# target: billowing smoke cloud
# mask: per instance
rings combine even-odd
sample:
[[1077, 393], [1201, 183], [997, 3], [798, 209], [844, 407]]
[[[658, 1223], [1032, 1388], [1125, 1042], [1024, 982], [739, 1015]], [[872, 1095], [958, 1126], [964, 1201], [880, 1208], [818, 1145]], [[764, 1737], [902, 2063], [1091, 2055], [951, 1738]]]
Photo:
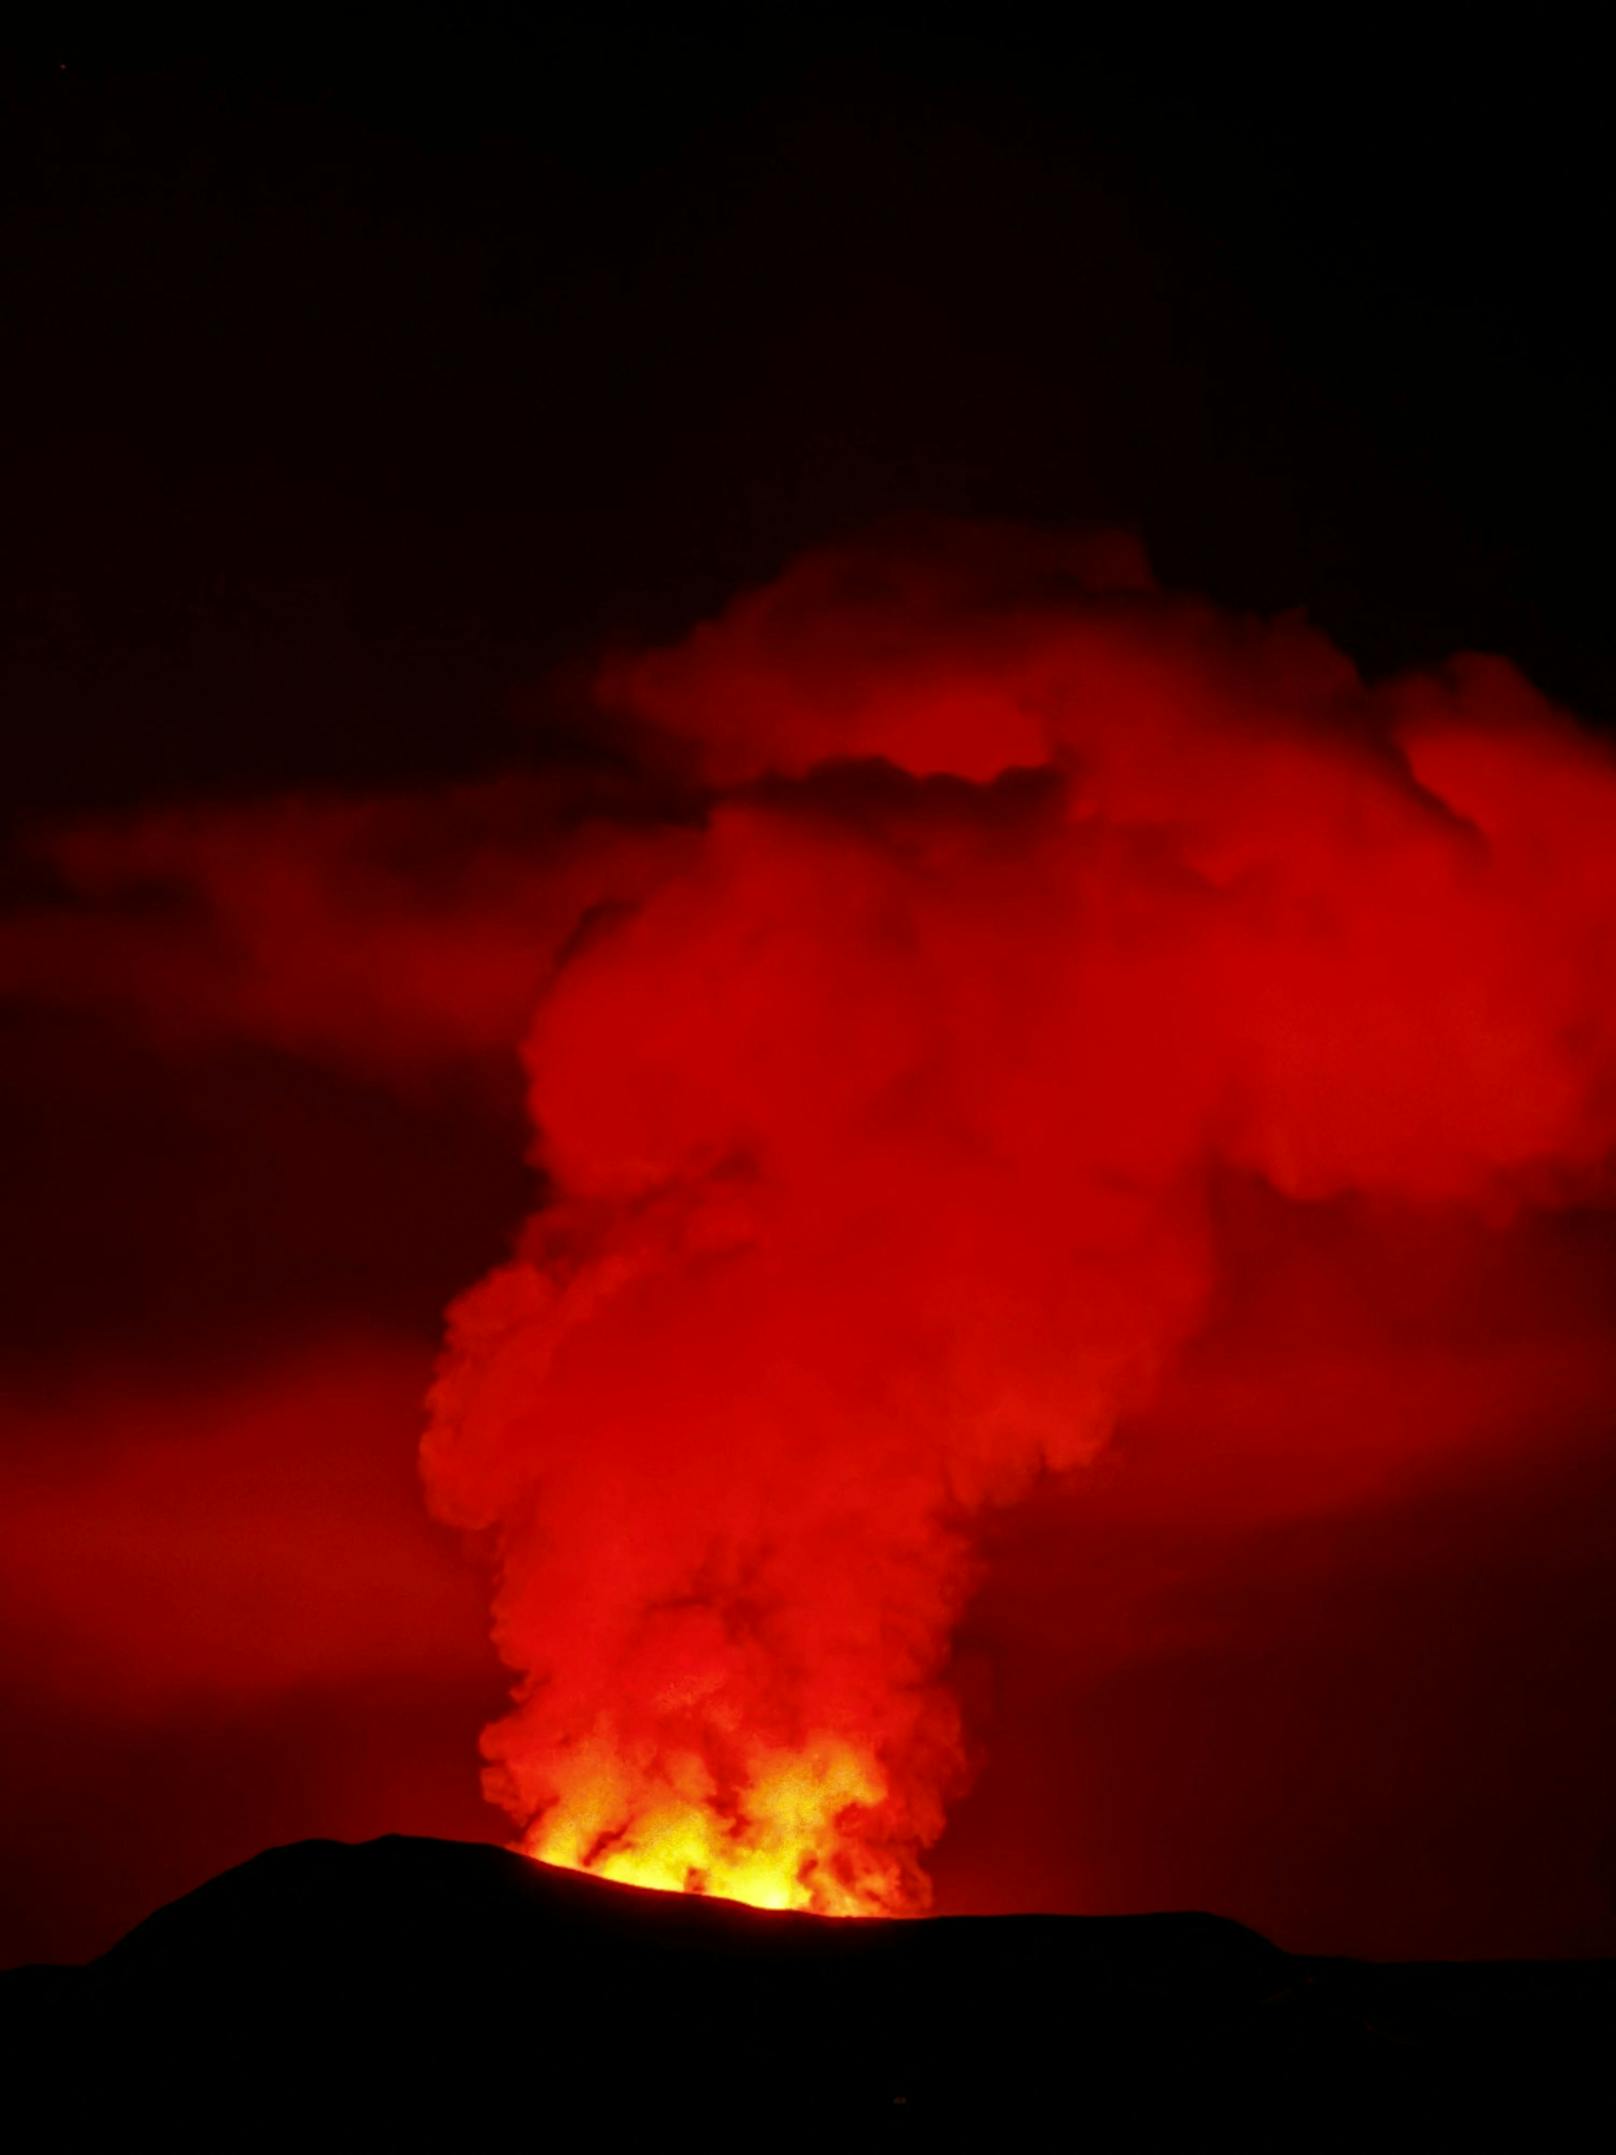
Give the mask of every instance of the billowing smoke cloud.
[[[1439, 674], [1372, 687], [1301, 622], [1249, 622], [1156, 589], [1127, 543], [949, 529], [814, 555], [677, 646], [608, 667], [606, 700], [688, 744], [711, 791], [703, 836], [638, 898], [575, 940], [551, 976], [525, 1043], [532, 1115], [551, 1194], [505, 1263], [455, 1306], [424, 1459], [433, 1505], [497, 1547], [496, 1642], [519, 1679], [513, 1711], [487, 1735], [491, 1786], [537, 1855], [633, 1879], [848, 1913], [923, 1907], [923, 1858], [969, 1775], [972, 1743], [948, 1680], [951, 1640], [977, 1578], [979, 1525], [1044, 1474], [1090, 1463], [1201, 1333], [1227, 1262], [1217, 1191], [1242, 1182], [1298, 1209], [1360, 1198], [1389, 1237], [1415, 1216], [1488, 1229], [1528, 1211], [1603, 1200], [1616, 1124], [1616, 762], [1497, 661], [1459, 660]], [[1297, 1440], [1346, 1454], [1377, 1435], [1297, 1402]]]

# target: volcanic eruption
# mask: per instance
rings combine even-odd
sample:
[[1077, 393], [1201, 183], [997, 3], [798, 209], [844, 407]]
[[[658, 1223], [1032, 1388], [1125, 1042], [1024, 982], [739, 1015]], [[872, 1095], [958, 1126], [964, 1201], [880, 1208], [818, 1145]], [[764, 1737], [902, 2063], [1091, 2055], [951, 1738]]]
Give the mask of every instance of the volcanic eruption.
[[[951, 1641], [981, 1574], [980, 1525], [1035, 1484], [1092, 1462], [1204, 1328], [1230, 1261], [1218, 1193], [1244, 1184], [1293, 1209], [1352, 1202], [1388, 1246], [1421, 1220], [1483, 1238], [1526, 1216], [1607, 1204], [1616, 1116], [1616, 761], [1501, 659], [1474, 658], [1372, 684], [1301, 619], [1244, 619], [1158, 586], [1128, 538], [943, 525], [811, 553], [674, 646], [612, 660], [598, 696], [682, 775], [669, 843], [633, 901], [583, 907], [534, 1012], [524, 1051], [540, 1195], [511, 1255], [454, 1305], [422, 1456], [431, 1505], [492, 1553], [496, 1644], [517, 1678], [511, 1711], [486, 1733], [487, 1785], [532, 1855], [622, 1880], [847, 1915], [915, 1913], [929, 1905], [924, 1858], [973, 1772], [977, 1744], [950, 1680]], [[1377, 1438], [1301, 1402], [1296, 1442], [1351, 1455]]]

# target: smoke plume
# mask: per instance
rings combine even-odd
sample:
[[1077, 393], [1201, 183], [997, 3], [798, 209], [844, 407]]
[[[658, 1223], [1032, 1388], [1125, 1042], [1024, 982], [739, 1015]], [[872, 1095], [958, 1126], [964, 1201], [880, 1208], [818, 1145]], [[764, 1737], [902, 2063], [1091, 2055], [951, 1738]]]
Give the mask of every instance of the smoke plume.
[[[1250, 621], [1157, 588], [1127, 540], [950, 527], [810, 555], [673, 648], [615, 660], [600, 677], [603, 703], [674, 746], [705, 793], [704, 820], [622, 903], [593, 909], [559, 950], [524, 1045], [542, 1196], [511, 1257], [454, 1306], [423, 1458], [433, 1507], [486, 1537], [496, 1568], [495, 1639], [517, 1679], [512, 1711], [488, 1732], [489, 1786], [533, 1854], [621, 1878], [848, 1914], [923, 1909], [926, 1855], [972, 1771], [975, 1742], [950, 1683], [951, 1641], [980, 1576], [983, 1525], [1045, 1475], [1081, 1470], [1153, 1399], [1206, 1325], [1229, 1262], [1222, 1192], [1238, 1186], [1300, 1211], [1360, 1199], [1385, 1235], [1416, 1219], [1444, 1237], [1606, 1201], [1616, 1120], [1616, 761], [1498, 660], [1373, 685], [1300, 620]], [[1376, 1432], [1298, 1400], [1297, 1437], [1345, 1462]], [[1215, 1492], [1224, 1431], [1210, 1423], [1195, 1480]], [[1261, 1471], [1238, 1444], [1227, 1471]]]

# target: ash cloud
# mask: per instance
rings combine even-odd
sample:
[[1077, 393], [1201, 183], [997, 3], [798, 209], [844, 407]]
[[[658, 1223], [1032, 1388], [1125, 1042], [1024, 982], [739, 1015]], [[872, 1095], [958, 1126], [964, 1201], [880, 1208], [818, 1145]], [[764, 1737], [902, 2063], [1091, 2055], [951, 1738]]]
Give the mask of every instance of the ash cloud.
[[[1049, 1478], [1089, 1468], [1157, 1406], [1239, 1298], [1246, 1264], [1228, 1193], [1255, 1189], [1290, 1223], [1352, 1205], [1367, 1249], [1390, 1263], [1436, 1224], [1463, 1258], [1524, 1222], [1605, 1208], [1616, 1120], [1614, 761], [1496, 659], [1371, 686], [1304, 622], [1244, 620], [1156, 587], [1126, 540], [949, 526], [811, 554], [672, 648], [618, 659], [601, 676], [605, 703], [684, 744], [711, 788], [702, 835], [554, 972], [525, 1039], [530, 1111], [548, 1191], [512, 1258], [456, 1304], [423, 1459], [434, 1507], [497, 1544], [496, 1643], [518, 1677], [513, 1711], [489, 1732], [490, 1784], [535, 1853], [622, 1875], [852, 1912], [926, 1905], [925, 1857], [980, 1757], [950, 1667], [994, 1518]], [[1391, 1452], [1376, 1429], [1293, 1401], [1300, 1472], [1222, 1434], [1216, 1415], [1157, 1460], [1163, 1490], [1245, 1489], [1282, 1515], [1359, 1501], [1367, 1478], [1413, 1481], [1466, 1442], [1476, 1361], [1449, 1339], [1421, 1375], [1428, 1397]], [[1396, 1306], [1371, 1300], [1360, 1350], [1394, 1393], [1403, 1345]], [[1285, 1358], [1283, 1329], [1240, 1350]]]

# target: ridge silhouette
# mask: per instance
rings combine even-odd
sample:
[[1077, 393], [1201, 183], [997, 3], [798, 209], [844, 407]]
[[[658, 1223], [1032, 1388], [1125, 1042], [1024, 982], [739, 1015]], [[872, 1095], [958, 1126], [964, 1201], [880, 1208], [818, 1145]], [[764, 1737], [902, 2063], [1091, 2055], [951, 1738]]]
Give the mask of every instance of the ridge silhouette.
[[24, 1968], [0, 1976], [7, 2107], [31, 2121], [16, 2145], [72, 2147], [137, 2131], [166, 2145], [439, 2148], [572, 2145], [677, 2130], [683, 2145], [798, 2145], [1368, 2148], [1454, 2145], [1461, 2134], [1515, 2129], [1538, 2147], [1570, 2144], [1616, 2118], [1606, 2066], [1616, 2007], [1616, 1963], [1372, 1964], [1290, 1955], [1238, 1923], [1210, 1915], [947, 1917], [848, 1922], [647, 1891], [553, 1869], [492, 1846], [392, 1837], [354, 1846], [316, 1840], [268, 1851], [156, 1912], [85, 1968]]

